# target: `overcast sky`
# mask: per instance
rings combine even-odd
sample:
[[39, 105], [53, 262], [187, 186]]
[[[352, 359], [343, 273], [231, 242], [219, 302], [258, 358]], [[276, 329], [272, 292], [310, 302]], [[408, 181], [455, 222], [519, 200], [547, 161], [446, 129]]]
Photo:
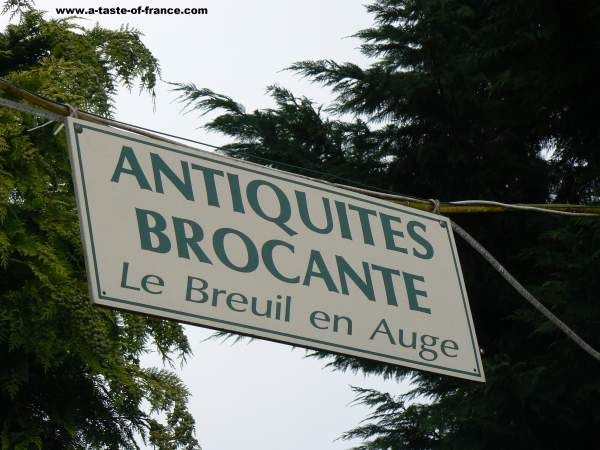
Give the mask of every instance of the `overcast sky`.
[[[116, 27], [128, 23], [145, 33], [144, 42], [160, 61], [163, 78], [168, 81], [189, 82], [226, 94], [245, 105], [248, 110], [273, 106], [265, 91], [266, 86], [276, 83], [319, 102], [326, 102], [332, 98], [327, 90], [282, 69], [298, 60], [327, 58], [364, 64], [366, 60], [357, 49], [359, 42], [349, 36], [372, 23], [363, 5], [364, 0], [206, 0], [202, 1], [170, 0], [37, 0], [36, 5], [55, 17], [55, 7], [104, 6], [207, 7], [208, 16], [124, 16], [96, 15], [83, 22], [92, 25], [96, 21], [106, 27]], [[368, 413], [364, 407], [348, 405], [354, 399], [349, 385], [372, 387], [395, 394], [407, 391], [407, 385], [380, 378], [334, 372], [323, 367], [324, 362], [304, 358], [304, 351], [284, 345], [258, 341], [233, 345], [203, 340], [212, 333], [197, 327], [185, 326], [194, 354], [179, 372], [192, 394], [190, 408], [197, 422], [197, 436], [204, 450], [298, 450], [343, 449], [351, 447], [359, 442], [333, 441], [343, 432], [357, 425]], [[184, 116], [167, 84], [158, 85], [155, 112], [150, 97], [122, 89], [116, 100], [116, 118], [126, 122], [216, 144], [226, 143], [226, 138], [200, 130], [202, 123], [193, 113]], [[161, 364], [156, 355], [149, 355], [144, 364]]]

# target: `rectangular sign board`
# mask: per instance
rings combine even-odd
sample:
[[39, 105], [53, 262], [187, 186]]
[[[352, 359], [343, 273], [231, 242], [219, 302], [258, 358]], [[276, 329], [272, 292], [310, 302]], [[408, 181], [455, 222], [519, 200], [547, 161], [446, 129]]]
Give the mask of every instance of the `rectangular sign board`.
[[480, 355], [452, 231], [448, 219], [357, 193], [322, 182], [208, 152], [203, 152], [71, 118], [68, 122], [69, 143], [92, 301], [96, 304], [315, 349], [319, 349], [484, 382]]

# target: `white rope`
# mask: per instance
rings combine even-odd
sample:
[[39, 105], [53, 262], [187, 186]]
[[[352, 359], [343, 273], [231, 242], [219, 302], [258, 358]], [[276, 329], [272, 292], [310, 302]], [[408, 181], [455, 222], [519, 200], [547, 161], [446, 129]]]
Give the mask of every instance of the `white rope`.
[[399, 200], [404, 201], [423, 202], [424, 200], [418, 198], [400, 195], [396, 194], [392, 194], [360, 188], [348, 185], [333, 182], [329, 182], [324, 180], [316, 180], [318, 181], [327, 183], [344, 189], [377, 197], [382, 199]]
[[52, 121], [63, 121], [63, 116], [48, 111], [43, 109], [21, 103], [16, 102], [5, 98], [0, 98], [0, 105], [23, 112], [35, 115], [39, 117], [42, 117]]
[[54, 136], [58, 135], [58, 134], [64, 127], [64, 122], [63, 122], [54, 130], [53, 134]]
[[452, 229], [459, 235], [492, 265], [493, 268], [499, 272], [501, 276], [531, 304], [562, 331], [580, 347], [598, 361], [600, 361], [600, 353], [592, 347], [580, 337], [549, 310], [538, 300], [521, 284], [476, 240], [456, 223], [451, 221]]
[[32, 128], [26, 130], [26, 132], [31, 132], [40, 129], [49, 125], [55, 121], [52, 120], [50, 120], [42, 124]]
[[581, 213], [564, 211], [552, 210], [544, 208], [525, 205], [503, 203], [501, 202], [482, 200], [465, 200], [463, 201], [454, 201], [449, 203], [453, 205], [480, 205], [499, 206], [517, 210], [524, 210], [531, 211], [542, 212], [560, 215], [573, 216], [597, 216], [597, 214], [591, 213]]

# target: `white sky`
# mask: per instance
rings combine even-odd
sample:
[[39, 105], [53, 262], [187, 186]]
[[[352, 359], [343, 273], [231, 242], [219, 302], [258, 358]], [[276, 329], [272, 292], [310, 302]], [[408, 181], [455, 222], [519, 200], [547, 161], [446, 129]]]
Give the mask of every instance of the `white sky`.
[[[276, 83], [319, 102], [326, 102], [332, 98], [327, 90], [282, 69], [298, 60], [327, 58], [366, 65], [366, 59], [357, 51], [358, 41], [347, 36], [371, 25], [371, 19], [359, 0], [211, 0], [197, 1], [175, 0], [37, 0], [37, 7], [46, 10], [54, 17], [54, 7], [130, 7], [140, 5], [158, 7], [206, 7], [210, 12], [205, 16], [88, 16], [90, 26], [97, 20], [102, 26], [114, 28], [127, 23], [143, 31], [145, 43], [160, 61], [163, 78], [168, 81], [189, 82], [231, 96], [250, 110], [273, 106], [265, 93], [266, 86]], [[185, 326], [194, 354], [179, 372], [192, 394], [190, 408], [197, 422], [197, 436], [204, 450], [294, 450], [347, 449], [360, 442], [334, 441], [343, 432], [357, 425], [369, 411], [361, 406], [348, 406], [354, 398], [349, 385], [375, 388], [395, 394], [407, 391], [407, 385], [380, 378], [334, 372], [323, 368], [325, 362], [304, 358], [304, 351], [283, 345], [260, 341], [233, 345], [214, 341], [202, 342], [211, 332], [197, 327]], [[203, 123], [193, 114], [182, 116], [174, 95], [165, 83], [157, 87], [156, 112], [148, 96], [121, 90], [116, 100], [116, 118], [126, 122], [216, 144], [227, 143], [225, 138], [197, 128]], [[143, 364], [161, 364], [156, 355], [148, 355]], [[0, 24], [4, 27], [7, 18], [1, 17]]]

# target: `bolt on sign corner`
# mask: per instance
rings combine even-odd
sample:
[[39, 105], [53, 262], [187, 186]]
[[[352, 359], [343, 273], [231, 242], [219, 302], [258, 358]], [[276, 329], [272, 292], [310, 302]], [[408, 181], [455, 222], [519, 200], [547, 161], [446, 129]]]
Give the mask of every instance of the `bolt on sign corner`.
[[376, 199], [303, 177], [215, 154], [173, 145], [80, 120], [68, 118], [69, 147], [80, 217], [92, 301], [96, 304], [315, 349], [319, 349], [479, 381], [485, 380], [470, 310], [452, 231], [446, 218]]

